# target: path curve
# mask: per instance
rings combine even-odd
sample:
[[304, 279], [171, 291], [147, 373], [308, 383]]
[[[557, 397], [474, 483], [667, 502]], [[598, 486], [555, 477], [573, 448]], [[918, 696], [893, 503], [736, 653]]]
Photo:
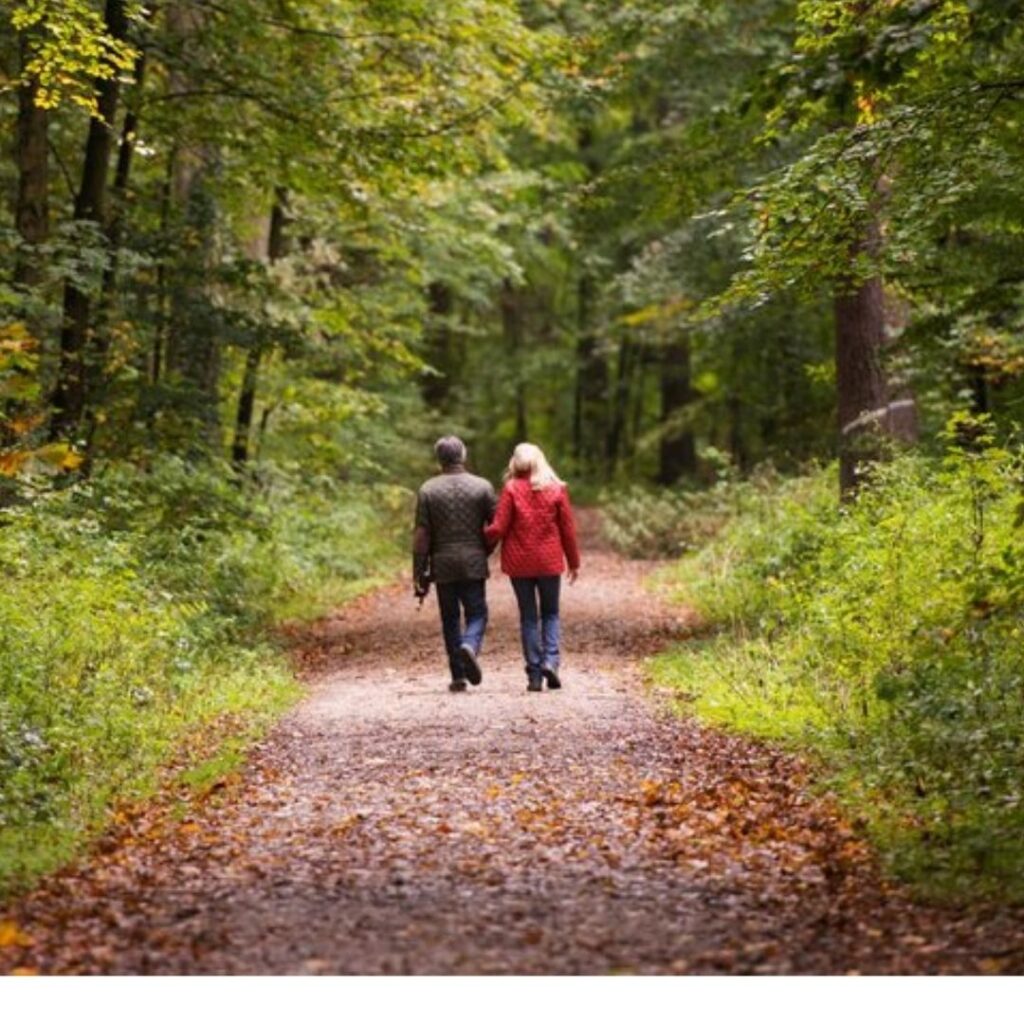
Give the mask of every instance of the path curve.
[[403, 587], [373, 594], [320, 623], [304, 643], [316, 662], [308, 698], [257, 746], [244, 773], [180, 816], [152, 811], [106, 839], [90, 859], [57, 875], [10, 910], [27, 944], [0, 950], [0, 968], [57, 973], [721, 973], [972, 972], [1021, 970], [1020, 918], [1001, 913], [962, 915], [917, 907], [880, 881], [866, 849], [828, 801], [809, 797], [804, 770], [792, 759], [659, 711], [640, 684], [641, 660], [686, 626], [643, 586], [648, 568], [591, 546], [580, 584], [564, 598], [565, 690], [528, 695], [517, 649], [514, 603], [506, 580], [493, 579], [484, 684], [463, 695], [447, 694], [434, 601], [418, 613]]

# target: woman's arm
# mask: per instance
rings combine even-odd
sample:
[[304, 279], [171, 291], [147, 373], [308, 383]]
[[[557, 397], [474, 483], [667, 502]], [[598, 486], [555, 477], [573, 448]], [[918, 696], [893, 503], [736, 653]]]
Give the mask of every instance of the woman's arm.
[[511, 525], [514, 509], [512, 498], [511, 486], [507, 485], [503, 488], [493, 520], [484, 530], [485, 539], [489, 546], [496, 545], [499, 541], [503, 541]]
[[558, 515], [558, 526], [563, 549], [566, 557], [571, 576], [574, 580], [580, 566], [580, 557], [574, 516], [567, 489], [563, 487], [557, 507]]

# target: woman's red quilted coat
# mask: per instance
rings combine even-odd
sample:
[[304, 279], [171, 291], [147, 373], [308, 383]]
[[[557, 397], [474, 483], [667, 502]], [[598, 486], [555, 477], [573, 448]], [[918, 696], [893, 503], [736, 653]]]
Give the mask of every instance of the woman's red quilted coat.
[[501, 568], [509, 577], [527, 577], [559, 575], [564, 571], [567, 559], [570, 570], [579, 569], [580, 560], [573, 514], [567, 490], [563, 485], [554, 485], [535, 491], [527, 477], [516, 477], [507, 482], [500, 497], [494, 521], [484, 531], [489, 545], [502, 541]]

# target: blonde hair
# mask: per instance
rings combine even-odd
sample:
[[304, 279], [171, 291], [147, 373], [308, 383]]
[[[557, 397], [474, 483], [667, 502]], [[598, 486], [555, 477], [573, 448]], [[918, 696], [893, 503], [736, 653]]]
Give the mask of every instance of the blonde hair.
[[528, 443], [520, 443], [514, 450], [505, 475], [506, 480], [516, 477], [529, 477], [533, 490], [541, 490], [553, 485], [565, 485], [552, 468], [543, 452], [538, 446]]

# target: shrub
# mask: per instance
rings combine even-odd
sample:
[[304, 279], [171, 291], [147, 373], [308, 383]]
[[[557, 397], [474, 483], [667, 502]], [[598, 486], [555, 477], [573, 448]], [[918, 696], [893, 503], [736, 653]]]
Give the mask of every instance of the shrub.
[[242, 733], [260, 728], [297, 694], [286, 661], [266, 638], [265, 627], [284, 615], [308, 615], [387, 574], [393, 565], [397, 532], [389, 522], [406, 497], [398, 491], [276, 477], [257, 488], [242, 488], [224, 479], [223, 470], [163, 458], [146, 473], [123, 466], [85, 485], [39, 495], [30, 503], [0, 511], [0, 571], [6, 584], [0, 592], [0, 892], [60, 863], [101, 823], [112, 802], [144, 794], [187, 735], [225, 720]]
[[1024, 898], [1021, 789], [1024, 778], [1024, 631], [1024, 559], [1018, 521], [1021, 457], [994, 444], [983, 421], [971, 428], [973, 440], [964, 444], [962, 418], [952, 425], [943, 459], [907, 455], [879, 468], [872, 485], [849, 507], [834, 504], [834, 471], [784, 483], [736, 516], [713, 543], [669, 574], [669, 582], [720, 630], [696, 648], [672, 652], [656, 662], [655, 675], [690, 694], [698, 711], [716, 722], [811, 746], [825, 757], [844, 793], [865, 813], [900, 869], [941, 891], [988, 889]]
[[618, 551], [632, 558], [653, 559], [675, 557], [701, 549], [729, 520], [771, 487], [777, 478], [770, 467], [764, 467], [745, 481], [724, 479], [708, 490], [652, 489], [636, 485], [603, 493], [601, 499], [603, 527], [607, 541]]

